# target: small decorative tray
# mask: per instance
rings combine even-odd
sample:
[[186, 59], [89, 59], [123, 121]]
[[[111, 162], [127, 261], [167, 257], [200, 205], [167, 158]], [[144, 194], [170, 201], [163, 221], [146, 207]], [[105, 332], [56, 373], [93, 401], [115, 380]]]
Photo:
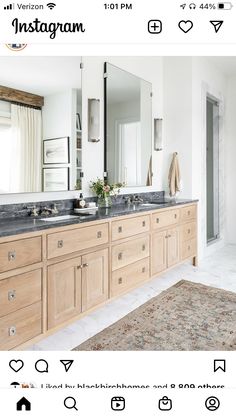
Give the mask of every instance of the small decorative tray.
[[86, 207], [84, 208], [75, 208], [74, 211], [75, 214], [86, 213], [93, 213], [97, 211], [98, 209], [98, 207]]

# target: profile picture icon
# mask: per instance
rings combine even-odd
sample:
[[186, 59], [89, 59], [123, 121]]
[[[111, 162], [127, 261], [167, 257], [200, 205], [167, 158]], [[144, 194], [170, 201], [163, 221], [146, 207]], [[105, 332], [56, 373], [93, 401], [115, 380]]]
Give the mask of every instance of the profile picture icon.
[[218, 398], [213, 396], [212, 396], [208, 398], [207, 398], [205, 402], [205, 404], [206, 408], [210, 411], [214, 411], [218, 409], [220, 405], [220, 402]]

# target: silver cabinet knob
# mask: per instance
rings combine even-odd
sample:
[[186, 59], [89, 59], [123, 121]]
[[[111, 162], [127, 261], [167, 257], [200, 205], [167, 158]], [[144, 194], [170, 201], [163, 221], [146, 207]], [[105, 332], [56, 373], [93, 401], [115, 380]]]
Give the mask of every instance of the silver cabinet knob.
[[142, 246], [142, 251], [145, 251], [146, 247], [146, 245], [144, 243]]
[[118, 280], [118, 283], [119, 285], [122, 284], [123, 281], [121, 276]]
[[159, 218], [156, 218], [156, 223], [159, 223]]
[[13, 261], [16, 260], [16, 251], [9, 251], [8, 254], [8, 259], [9, 261]]
[[118, 255], [118, 260], [122, 260], [123, 255], [121, 251]]
[[84, 267], [88, 267], [89, 266], [88, 263], [84, 263], [82, 266], [84, 269]]
[[144, 220], [142, 223], [143, 228], [144, 227], [146, 226], [146, 222]]
[[15, 299], [16, 297], [16, 290], [10, 290], [8, 293], [8, 300], [11, 301]]
[[144, 266], [142, 269], [142, 273], [145, 273], [145, 269], [146, 270]]
[[11, 336], [15, 336], [16, 334], [16, 327], [14, 326], [10, 326], [12, 327], [9, 327], [8, 331], [8, 335]]
[[59, 240], [57, 246], [59, 248], [63, 248], [64, 244], [63, 240]]
[[97, 233], [97, 238], [101, 238], [102, 237], [102, 233], [103, 232], [99, 231]]
[[118, 233], [122, 233], [122, 226], [119, 226], [118, 229]]

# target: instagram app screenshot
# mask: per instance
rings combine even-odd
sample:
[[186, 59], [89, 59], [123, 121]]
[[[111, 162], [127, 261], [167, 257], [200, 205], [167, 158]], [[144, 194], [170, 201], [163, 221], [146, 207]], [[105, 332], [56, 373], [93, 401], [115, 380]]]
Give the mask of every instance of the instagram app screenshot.
[[171, 0], [121, 1], [88, 0], [22, 1], [0, 0], [0, 401], [0, 415], [6, 419], [54, 417], [58, 418], [149, 419], [161, 418], [186, 419], [235, 419], [236, 329], [236, 200], [235, 195], [236, 169], [236, 62], [236, 1], [212, 2]]

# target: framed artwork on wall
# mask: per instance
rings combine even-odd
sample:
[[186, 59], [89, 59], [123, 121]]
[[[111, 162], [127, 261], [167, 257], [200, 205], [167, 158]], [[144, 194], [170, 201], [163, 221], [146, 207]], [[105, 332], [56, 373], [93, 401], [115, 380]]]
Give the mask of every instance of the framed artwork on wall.
[[43, 163], [44, 165], [51, 164], [69, 164], [70, 157], [69, 148], [69, 137], [61, 137], [63, 138], [48, 139], [43, 141]]
[[62, 191], [68, 191], [69, 189], [69, 168], [67, 167], [59, 167], [55, 168], [50, 167], [52, 168], [43, 168], [43, 191], [45, 192]]

